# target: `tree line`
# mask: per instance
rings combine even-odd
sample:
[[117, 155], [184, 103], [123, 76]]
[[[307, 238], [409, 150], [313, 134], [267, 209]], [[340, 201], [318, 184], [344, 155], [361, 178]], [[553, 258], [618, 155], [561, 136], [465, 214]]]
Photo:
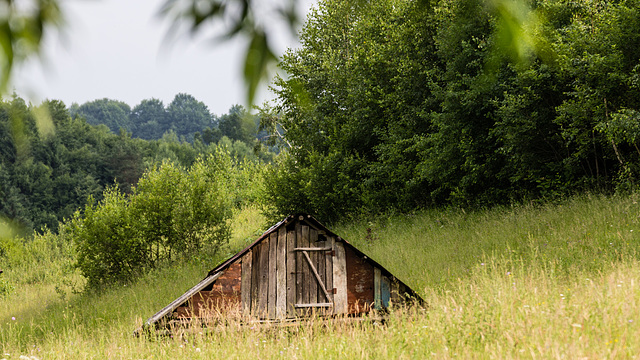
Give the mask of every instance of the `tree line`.
[[[36, 106], [27, 103], [15, 95], [11, 100], [0, 101], [0, 218], [9, 219], [27, 234], [33, 230], [41, 232], [45, 229], [57, 232], [60, 222], [71, 217], [77, 209], [81, 208], [89, 201], [98, 202], [103, 199], [103, 193], [107, 188], [115, 186], [124, 194], [130, 194], [139, 180], [146, 171], [166, 160], [183, 169], [190, 168], [199, 157], [214, 153], [220, 148], [226, 149], [235, 162], [269, 162], [276, 155], [266, 147], [257, 144], [257, 129], [255, 125], [242, 128], [242, 124], [255, 124], [255, 116], [250, 116], [242, 106], [234, 106], [229, 113], [219, 117], [217, 122], [192, 132], [192, 140], [188, 141], [171, 128], [157, 139], [149, 140], [134, 137], [122, 126], [115, 133], [105, 124], [91, 125], [82, 108], [102, 108], [102, 114], [114, 114], [109, 109], [119, 102], [101, 100], [70, 108], [60, 101], [50, 100]], [[48, 130], [41, 125], [41, 114], [50, 119]], [[165, 115], [178, 116], [178, 111], [164, 111]], [[203, 124], [196, 122], [195, 126], [188, 125], [192, 130]], [[94, 115], [92, 121], [105, 118]], [[185, 113], [194, 113], [185, 106]], [[181, 119], [180, 124], [190, 123]], [[181, 99], [189, 96], [178, 95]]]
[[[365, 1], [323, 0], [310, 15], [300, 35], [302, 47], [287, 51], [280, 64], [288, 76], [275, 78], [276, 101], [263, 117], [278, 125], [289, 148], [267, 180], [270, 203], [275, 205], [275, 213], [281, 215], [304, 210], [329, 221], [348, 214], [371, 213], [451, 205], [473, 207], [552, 198], [584, 191], [607, 191], [636, 187], [640, 169], [639, 133], [640, 107], [640, 6], [639, 0], [577, 2], [568, 0], [489, 2], [481, 0], [420, 1], [385, 0]], [[504, 16], [506, 6], [513, 19]]]
[[132, 108], [125, 102], [106, 98], [89, 101], [82, 104], [73, 103], [69, 108], [71, 116], [82, 115], [90, 125], [106, 125], [112, 132], [117, 134], [121, 129], [131, 134], [132, 137], [148, 140], [159, 140], [166, 132], [173, 132], [181, 139], [192, 142], [197, 138], [207, 144], [216, 143], [224, 136], [228, 137], [231, 141], [241, 141], [247, 143], [253, 143], [259, 135], [256, 129], [260, 120], [256, 116], [252, 116], [242, 105], [233, 105], [227, 113], [219, 116], [212, 114], [206, 105], [189, 94], [179, 93], [174, 98], [166, 107], [161, 100], [153, 98], [143, 100]]

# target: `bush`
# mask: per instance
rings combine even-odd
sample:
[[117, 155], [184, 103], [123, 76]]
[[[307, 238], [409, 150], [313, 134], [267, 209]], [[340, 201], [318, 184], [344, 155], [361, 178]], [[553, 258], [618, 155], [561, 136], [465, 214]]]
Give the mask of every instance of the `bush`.
[[88, 281], [87, 285], [92, 288], [99, 288], [108, 283], [127, 281], [163, 262], [183, 257], [205, 248], [212, 254], [223, 244], [228, 241], [230, 234], [228, 221], [232, 212], [232, 193], [230, 189], [230, 175], [232, 171], [232, 162], [227, 152], [220, 150], [212, 155], [198, 159], [190, 169], [186, 170], [174, 164], [167, 162], [146, 172], [134, 188], [131, 195], [124, 195], [116, 185], [104, 191], [103, 200], [95, 204], [90, 202], [82, 212], [78, 211], [71, 220], [64, 224], [62, 229], [68, 233], [77, 245], [78, 253], [77, 266]]

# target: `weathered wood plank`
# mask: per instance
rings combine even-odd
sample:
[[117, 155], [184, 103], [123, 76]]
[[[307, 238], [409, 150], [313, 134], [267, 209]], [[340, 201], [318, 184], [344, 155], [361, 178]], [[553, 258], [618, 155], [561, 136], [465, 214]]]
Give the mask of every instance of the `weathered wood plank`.
[[376, 310], [380, 310], [381, 308], [381, 271], [378, 267], [374, 267], [374, 307]]
[[346, 256], [344, 246], [342, 243], [337, 241], [335, 244], [335, 256], [333, 262], [333, 285], [337, 292], [333, 295], [334, 301], [334, 314], [346, 314], [348, 310], [347, 289], [347, 271]]
[[[310, 267], [310, 270], [316, 273], [314, 274], [317, 280], [318, 281], [314, 281], [313, 276], [310, 276], [308, 281], [310, 285], [309, 303], [314, 303], [317, 301], [319, 290], [319, 286], [318, 282], [321, 281], [317, 273], [317, 266], [318, 252], [314, 251], [310, 253], [306, 252], [309, 261]], [[315, 246], [318, 237], [317, 234], [317, 230], [311, 228], [309, 231], [309, 243], [310, 247]]]
[[[307, 262], [303, 260], [303, 265], [302, 269], [303, 273], [303, 286], [302, 301], [299, 303], [310, 303], [311, 285], [315, 283], [311, 277], [311, 272]], [[301, 225], [301, 235], [303, 247], [309, 247], [309, 227], [305, 225]]]
[[255, 245], [252, 249], [253, 254], [252, 257], [252, 275], [251, 302], [251, 316], [258, 317], [259, 313], [258, 304], [260, 285], [260, 260], [261, 256], [260, 255], [262, 248], [261, 243]]
[[269, 318], [275, 318], [276, 313], [277, 279], [277, 241], [278, 235], [275, 231], [270, 234], [269, 249], [269, 260], [268, 291], [268, 312]]
[[[303, 269], [304, 264], [303, 260], [303, 256], [301, 252], [296, 252], [296, 295], [295, 300], [292, 304], [299, 303], [306, 303], [303, 299], [303, 284], [304, 280]], [[295, 227], [296, 239], [296, 247], [304, 246], [302, 240], [302, 227], [300, 223], [296, 223]], [[303, 313], [297, 310], [296, 315], [302, 315]]]
[[268, 237], [261, 241], [260, 259], [259, 272], [260, 270], [259, 280], [258, 308], [258, 312], [257, 316], [261, 318], [266, 318], [268, 315], [269, 279], [269, 239]]
[[306, 308], [325, 307], [331, 307], [334, 305], [331, 303], [310, 303], [308, 304], [295, 304], [295, 307], [298, 308]]
[[252, 261], [252, 250], [249, 250], [242, 258], [241, 287], [241, 298], [243, 315], [250, 315], [251, 307], [251, 297]]
[[[327, 286], [325, 282], [326, 281], [325, 264], [326, 251], [322, 251], [317, 254], [317, 271], [319, 275], [321, 281], [324, 285], [326, 291], [331, 290]], [[328, 296], [328, 292], [323, 293], [319, 291], [318, 293], [317, 300], [318, 303], [329, 302], [331, 301]], [[323, 242], [316, 243], [320, 246], [325, 247], [325, 241], [321, 241]]]
[[327, 247], [305, 247], [307, 248], [302, 247], [298, 247], [293, 249], [295, 251], [328, 251], [332, 250], [331, 248]]
[[292, 230], [293, 231], [287, 231], [286, 238], [286, 245], [287, 249], [286, 258], [286, 277], [287, 281], [286, 286], [287, 290], [286, 297], [286, 305], [287, 317], [295, 317], [295, 310], [294, 305], [296, 302], [296, 253], [294, 250], [296, 243], [296, 232]]
[[278, 230], [277, 247], [277, 269], [276, 288], [277, 286], [276, 295], [276, 318], [283, 318], [286, 314], [287, 288], [286, 248], [287, 244], [285, 227], [283, 226]]
[[333, 280], [333, 265], [335, 253], [335, 241], [334, 237], [328, 237], [326, 242], [326, 246], [331, 248], [330, 252], [325, 253], [325, 284], [327, 288], [329, 296], [328, 302], [333, 302], [333, 291], [334, 287]]

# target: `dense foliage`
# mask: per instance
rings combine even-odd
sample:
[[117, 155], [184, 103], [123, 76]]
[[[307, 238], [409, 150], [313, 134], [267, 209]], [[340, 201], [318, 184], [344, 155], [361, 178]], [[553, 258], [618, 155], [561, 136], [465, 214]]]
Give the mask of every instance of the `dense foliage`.
[[[289, 77], [275, 79], [277, 101], [272, 114], [291, 149], [283, 156], [278, 170], [268, 178], [270, 199], [278, 216], [302, 209], [329, 220], [348, 213], [385, 211], [391, 207], [402, 211], [446, 204], [481, 206], [527, 199], [549, 198], [578, 191], [636, 186], [640, 153], [637, 149], [640, 89], [640, 3], [636, 0], [585, 2], [562, 0], [532, 1], [513, 12], [522, 16], [509, 24], [503, 10], [519, 3], [464, 0], [421, 2], [390, 0], [370, 2], [325, 0], [311, 14], [301, 34], [302, 47], [288, 52], [281, 62]], [[529, 41], [510, 45], [516, 32], [505, 31], [506, 26], [516, 26]]]
[[[114, 135], [104, 124], [96, 126], [90, 125], [78, 109], [67, 109], [61, 101], [47, 101], [38, 106], [28, 105], [21, 98], [15, 97], [11, 100], [0, 102], [0, 219], [9, 219], [27, 232], [47, 228], [56, 232], [60, 221], [69, 217], [90, 198], [101, 202], [103, 190], [115, 184], [121, 192], [128, 194], [146, 170], [165, 161], [187, 168], [195, 164], [198, 157], [215, 153], [219, 147], [226, 148], [237, 163], [268, 162], [275, 155], [265, 147], [256, 147], [256, 119], [239, 106], [233, 107], [230, 114], [221, 116], [220, 126], [226, 126], [235, 132], [229, 134], [218, 131], [218, 138], [207, 138], [198, 133], [190, 143], [171, 129], [155, 141], [134, 138], [121, 126]], [[125, 114], [129, 106], [119, 102], [97, 100], [79, 107], [95, 110], [93, 122], [105, 115]], [[205, 135], [213, 131], [209, 128], [197, 127], [201, 125], [193, 117], [173, 121], [179, 125], [195, 121], [188, 128], [197, 128]], [[153, 114], [137, 111], [138, 116], [145, 114], [148, 123], [153, 121]], [[189, 96], [185, 96], [181, 103], [188, 103]], [[243, 124], [250, 124], [238, 130], [233, 129]], [[142, 102], [148, 106], [155, 102]]]
[[[0, 103], [0, 199], [0, 216], [7, 217], [29, 229], [40, 229], [44, 227], [56, 229], [59, 221], [72, 215], [75, 210], [84, 204], [89, 196], [99, 197], [105, 186], [117, 182], [125, 192], [144, 173], [143, 158], [150, 155], [153, 150], [149, 144], [130, 137], [124, 133], [117, 135], [110, 133], [106, 127], [93, 127], [80, 118], [71, 118], [64, 104], [58, 101], [47, 101], [38, 107], [28, 106], [20, 97]], [[38, 109], [50, 115], [53, 128], [46, 131], [39, 129], [36, 113]]]
[[128, 104], [120, 101], [105, 98], [87, 102], [81, 105], [74, 104], [69, 108], [72, 116], [81, 115], [92, 125], [106, 125], [112, 132], [117, 134], [121, 130], [130, 133], [132, 137], [148, 140], [158, 140], [168, 132], [174, 132], [178, 138], [193, 143], [196, 138], [207, 144], [216, 143], [223, 137], [227, 137], [234, 142], [238, 140], [254, 146], [259, 136], [257, 130], [259, 122], [259, 118], [251, 114], [241, 105], [235, 105], [230, 108], [228, 113], [218, 116], [211, 113], [206, 105], [189, 94], [180, 93], [176, 95], [171, 103], [166, 106], [158, 99], [147, 99], [142, 101], [132, 109]]
[[199, 159], [187, 170], [168, 162], [146, 172], [133, 189], [132, 194], [128, 196], [114, 187], [105, 190], [103, 198], [99, 203], [88, 203], [82, 211], [77, 211], [71, 219], [62, 225], [61, 233], [70, 243], [77, 244], [77, 265], [88, 281], [88, 286], [96, 288], [109, 283], [134, 279], [136, 275], [155, 267], [160, 263], [172, 260], [205, 248], [212, 254], [229, 239], [229, 222], [233, 203], [232, 176], [232, 160], [228, 152], [220, 150], [212, 155]]

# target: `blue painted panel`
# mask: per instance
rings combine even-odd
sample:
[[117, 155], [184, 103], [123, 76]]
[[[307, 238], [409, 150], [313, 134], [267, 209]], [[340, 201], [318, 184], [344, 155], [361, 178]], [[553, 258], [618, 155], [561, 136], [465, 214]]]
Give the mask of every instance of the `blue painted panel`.
[[380, 286], [381, 286], [380, 293], [381, 300], [381, 304], [383, 308], [388, 308], [389, 306], [390, 299], [391, 295], [390, 287], [390, 283], [389, 279], [385, 276], [383, 276], [382, 279]]

